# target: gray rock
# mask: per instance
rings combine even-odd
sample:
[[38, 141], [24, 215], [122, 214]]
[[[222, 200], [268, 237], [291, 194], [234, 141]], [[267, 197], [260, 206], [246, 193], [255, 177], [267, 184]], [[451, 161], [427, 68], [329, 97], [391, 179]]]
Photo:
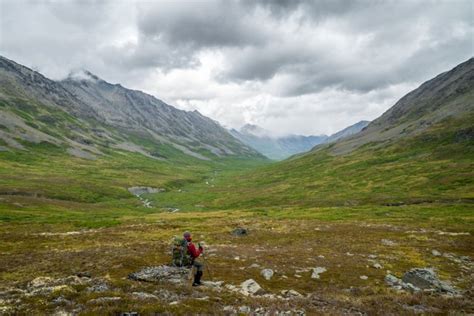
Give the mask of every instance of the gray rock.
[[290, 289], [291, 290], [283, 290], [280, 292], [283, 297], [286, 298], [301, 298], [304, 296], [298, 292], [294, 290]]
[[375, 263], [371, 266], [374, 267], [376, 269], [381, 269], [384, 267], [382, 265], [378, 263]]
[[381, 242], [383, 245], [388, 246], [396, 246], [397, 244], [397, 243], [391, 240], [387, 239], [382, 239]]
[[240, 227], [238, 228], [237, 228], [232, 231], [232, 235], [237, 236], [244, 236], [248, 235], [249, 232], [248, 231], [246, 228], [242, 228]]
[[432, 253], [433, 256], [441, 256], [442, 254], [438, 251], [434, 249], [433, 249], [431, 253]]
[[105, 283], [98, 283], [91, 286], [86, 289], [87, 292], [95, 293], [99, 293], [108, 291], [110, 290], [109, 286]]
[[261, 272], [261, 274], [266, 280], [270, 280], [274, 274], [274, 271], [271, 269], [263, 269]]
[[241, 313], [248, 314], [252, 311], [250, 307], [248, 306], [240, 306], [239, 308], [239, 312]]
[[111, 303], [120, 301], [123, 298], [119, 297], [102, 297], [94, 299], [88, 301], [88, 303], [92, 304], [96, 304]]
[[155, 295], [149, 293], [143, 292], [133, 292], [132, 295], [134, 298], [142, 300], [150, 300], [157, 299], [159, 298]]
[[435, 272], [431, 269], [425, 268], [415, 268], [405, 273], [402, 279], [403, 282], [411, 284], [421, 289], [429, 289], [433, 288], [440, 289], [444, 289], [446, 284], [440, 281], [437, 276]]
[[145, 268], [137, 272], [133, 273], [128, 276], [129, 279], [137, 281], [152, 282], [165, 282], [177, 284], [186, 283], [188, 277], [190, 272], [189, 268], [181, 267], [177, 267], [162, 265], [163, 266], [149, 267]]
[[241, 293], [248, 296], [249, 295], [259, 295], [264, 294], [264, 290], [261, 287], [256, 281], [252, 279], [249, 279], [240, 284], [242, 285], [239, 287], [241, 287], [240, 293]]
[[313, 272], [312, 273], [311, 278], [315, 279], [319, 279], [320, 278], [320, 274], [326, 272], [327, 270], [326, 268], [322, 267], [315, 267], [317, 268], [313, 268]]

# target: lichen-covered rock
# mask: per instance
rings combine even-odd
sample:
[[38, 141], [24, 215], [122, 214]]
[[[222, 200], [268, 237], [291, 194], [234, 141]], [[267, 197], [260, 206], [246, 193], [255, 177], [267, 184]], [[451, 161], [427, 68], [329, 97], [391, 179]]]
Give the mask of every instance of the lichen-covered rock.
[[131, 273], [128, 277], [129, 279], [137, 281], [152, 282], [165, 282], [177, 284], [184, 283], [187, 281], [190, 271], [188, 268], [182, 267], [178, 267], [162, 265], [162, 266], [151, 267], [147, 267], [135, 273]]
[[402, 281], [405, 283], [409, 283], [421, 289], [426, 290], [432, 289], [433, 290], [450, 294], [456, 294], [457, 292], [452, 286], [447, 283], [440, 280], [436, 274], [433, 269], [423, 268], [414, 268], [404, 274]]

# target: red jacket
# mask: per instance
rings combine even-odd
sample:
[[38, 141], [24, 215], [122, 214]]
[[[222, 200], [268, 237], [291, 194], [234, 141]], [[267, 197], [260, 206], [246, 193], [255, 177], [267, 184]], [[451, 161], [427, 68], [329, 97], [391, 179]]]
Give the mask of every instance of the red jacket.
[[195, 245], [191, 242], [188, 242], [187, 248], [188, 250], [188, 252], [192, 257], [194, 259], [200, 256], [200, 255], [203, 251], [202, 248], [196, 249]]

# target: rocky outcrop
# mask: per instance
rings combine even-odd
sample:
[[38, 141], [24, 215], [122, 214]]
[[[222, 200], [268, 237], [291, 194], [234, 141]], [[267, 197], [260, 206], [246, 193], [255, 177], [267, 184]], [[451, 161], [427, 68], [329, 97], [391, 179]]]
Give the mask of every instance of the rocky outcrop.
[[177, 267], [171, 266], [164, 265], [160, 266], [152, 267], [147, 267], [137, 272], [131, 273], [128, 277], [129, 279], [137, 281], [152, 282], [164, 282], [176, 284], [182, 284], [186, 282], [190, 274], [190, 269], [183, 267]]
[[436, 292], [451, 295], [455, 295], [459, 294], [457, 290], [452, 286], [446, 282], [440, 280], [436, 274], [433, 269], [425, 268], [415, 268], [410, 270], [403, 275], [402, 280], [394, 276], [395, 275], [388, 274], [385, 278], [386, 283], [392, 287], [398, 290], [406, 290], [412, 292], [417, 292], [421, 291], [430, 292]]

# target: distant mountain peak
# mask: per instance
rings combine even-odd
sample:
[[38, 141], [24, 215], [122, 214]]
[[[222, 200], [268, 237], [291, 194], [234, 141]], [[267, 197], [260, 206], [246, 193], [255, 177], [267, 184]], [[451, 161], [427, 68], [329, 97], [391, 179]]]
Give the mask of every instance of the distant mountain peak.
[[260, 137], [271, 137], [271, 132], [259, 126], [252, 124], [246, 123], [248, 124], [246, 124], [240, 128], [240, 132], [245, 134], [249, 134]]

